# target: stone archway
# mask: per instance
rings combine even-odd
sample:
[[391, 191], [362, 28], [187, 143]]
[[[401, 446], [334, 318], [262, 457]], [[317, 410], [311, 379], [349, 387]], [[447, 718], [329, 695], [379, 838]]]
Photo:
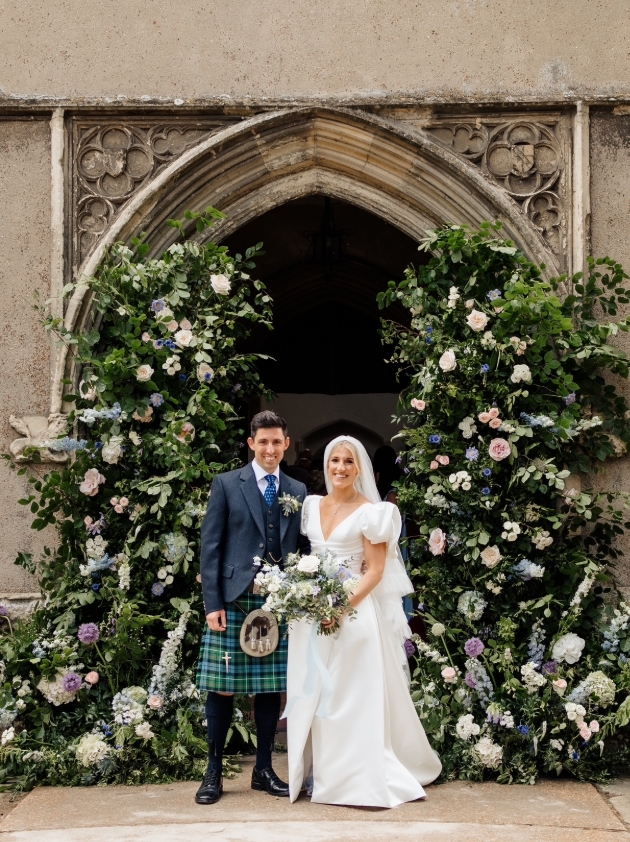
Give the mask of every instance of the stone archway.
[[[319, 192], [354, 204], [382, 217], [418, 241], [429, 228], [452, 222], [476, 226], [486, 219], [501, 219], [506, 233], [534, 262], [545, 263], [551, 273], [558, 272], [558, 262], [530, 220], [501, 188], [487, 180], [479, 170], [423, 130], [365, 112], [315, 107], [284, 110], [254, 117], [224, 129], [188, 149], [131, 197], [79, 268], [79, 277], [95, 273], [108, 245], [146, 231], [151, 239], [153, 254], [161, 253], [175, 238], [177, 233], [163, 224], [167, 218], [182, 216], [184, 210], [216, 206], [228, 215], [210, 234], [220, 241], [252, 218], [290, 200]], [[68, 328], [79, 328], [90, 319], [90, 304], [87, 286], [79, 284], [69, 303], [64, 321]], [[56, 365], [50, 412], [60, 412], [63, 400], [63, 377], [72, 376], [72, 361], [61, 347]]]

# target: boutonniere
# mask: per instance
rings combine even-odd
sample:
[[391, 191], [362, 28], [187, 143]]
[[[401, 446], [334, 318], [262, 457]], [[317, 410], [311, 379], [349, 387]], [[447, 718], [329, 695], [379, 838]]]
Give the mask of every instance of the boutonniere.
[[297, 512], [303, 504], [297, 497], [295, 497], [286, 493], [278, 497], [278, 501], [283, 511], [284, 516], [287, 517]]

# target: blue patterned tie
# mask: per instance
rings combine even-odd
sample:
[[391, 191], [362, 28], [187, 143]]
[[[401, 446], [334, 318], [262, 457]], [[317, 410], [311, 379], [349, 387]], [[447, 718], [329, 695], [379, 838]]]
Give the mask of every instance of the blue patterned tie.
[[266, 479], [268, 484], [266, 490], [265, 488], [264, 497], [269, 507], [271, 507], [273, 503], [276, 496], [275, 481], [275, 476], [267, 474]]

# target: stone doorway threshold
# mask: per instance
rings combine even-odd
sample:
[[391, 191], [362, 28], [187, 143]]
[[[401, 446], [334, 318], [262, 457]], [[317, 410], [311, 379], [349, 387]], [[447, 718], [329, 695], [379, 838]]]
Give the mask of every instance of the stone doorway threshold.
[[[533, 787], [457, 782], [427, 788], [427, 799], [388, 810], [315, 805], [303, 795], [295, 804], [250, 790], [249, 783], [253, 758], [244, 758], [242, 773], [225, 784], [225, 793], [219, 804], [204, 808], [194, 804], [195, 782], [140, 787], [38, 788], [19, 802], [0, 824], [0, 842], [140, 842], [193, 842], [209, 839], [219, 842], [382, 842], [386, 840], [426, 842], [630, 842], [630, 830], [621, 817], [630, 818], [630, 783], [620, 782], [601, 792], [592, 785], [569, 781], [543, 781]], [[275, 764], [278, 773], [286, 776], [286, 756], [278, 755]]]

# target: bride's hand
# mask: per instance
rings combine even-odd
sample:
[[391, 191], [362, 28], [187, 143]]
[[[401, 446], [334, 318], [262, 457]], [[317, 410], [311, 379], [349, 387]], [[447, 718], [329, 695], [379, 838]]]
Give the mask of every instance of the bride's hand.
[[321, 625], [325, 628], [331, 628], [336, 625], [337, 621], [333, 619], [329, 620], [323, 620], [321, 621]]

